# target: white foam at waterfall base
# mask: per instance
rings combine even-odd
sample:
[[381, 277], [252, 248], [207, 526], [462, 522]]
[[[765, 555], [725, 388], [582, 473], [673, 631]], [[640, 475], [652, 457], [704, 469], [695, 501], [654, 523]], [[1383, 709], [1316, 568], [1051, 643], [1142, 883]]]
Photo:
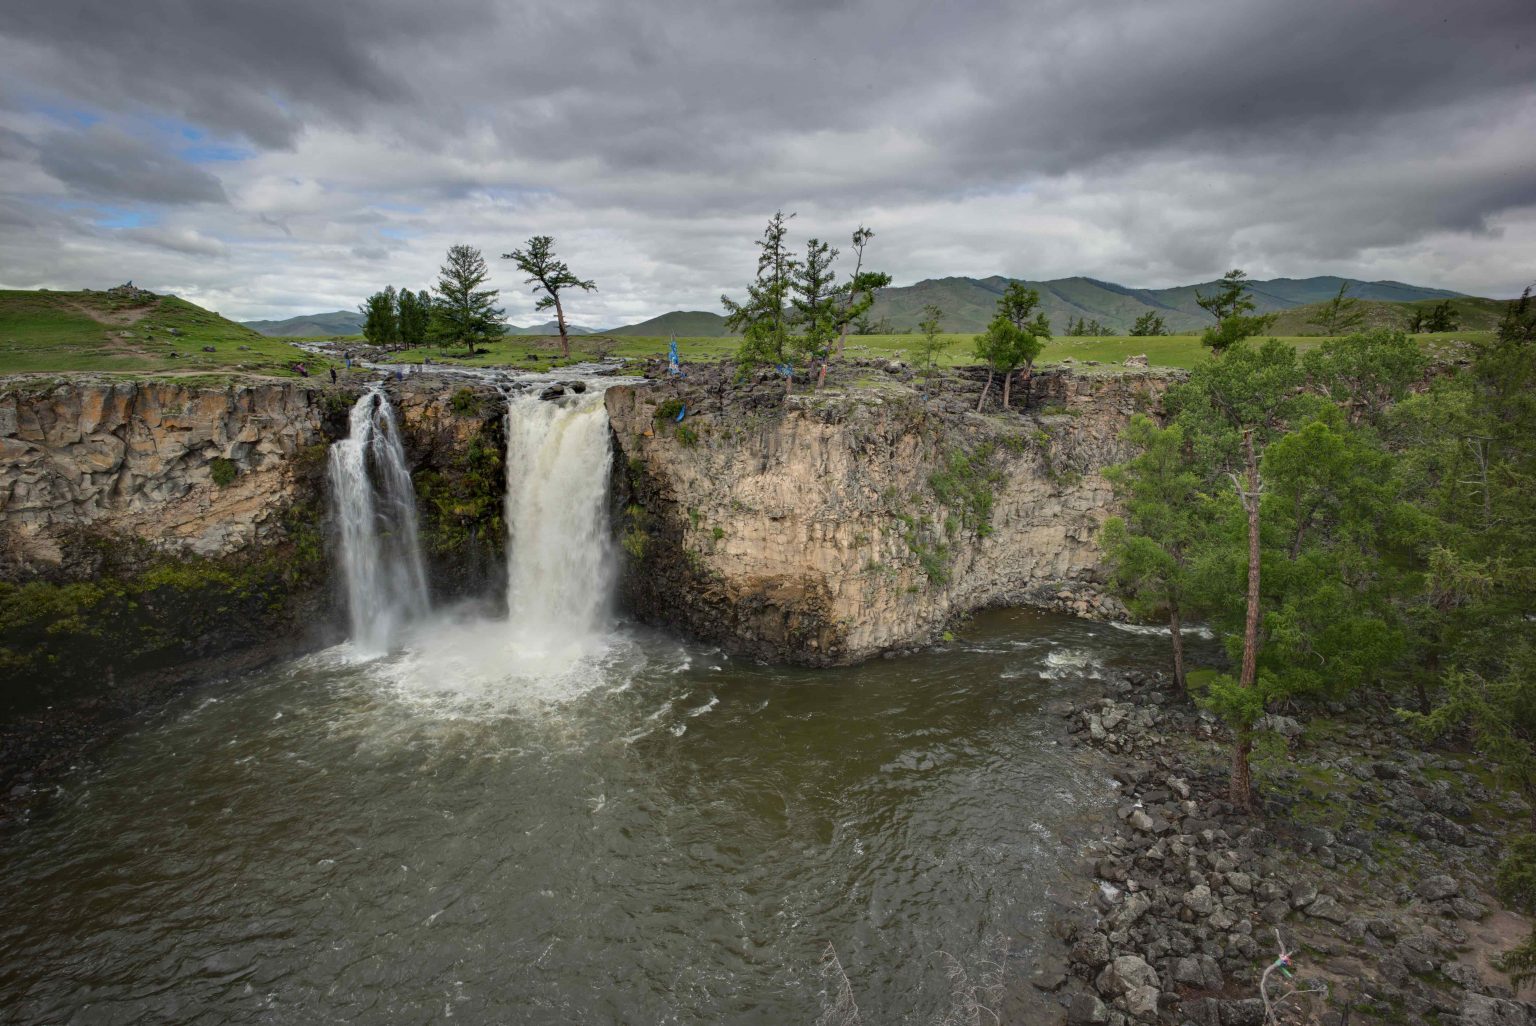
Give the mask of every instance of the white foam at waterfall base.
[[550, 401], [515, 396], [508, 402], [505, 517], [508, 531], [508, 614], [504, 621], [440, 617], [411, 627], [402, 650], [372, 671], [403, 697], [463, 709], [526, 711], [558, 705], [599, 688], [622, 685], [637, 654], [612, 631], [611, 604], [614, 576], [607, 507], [611, 450], [608, 421], [599, 391]]

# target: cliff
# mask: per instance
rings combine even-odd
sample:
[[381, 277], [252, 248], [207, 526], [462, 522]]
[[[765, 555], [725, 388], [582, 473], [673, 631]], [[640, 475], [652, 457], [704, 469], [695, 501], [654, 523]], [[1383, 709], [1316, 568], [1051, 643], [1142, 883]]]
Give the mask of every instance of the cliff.
[[1146, 373], [1094, 376], [1060, 372], [1037, 374], [1023, 411], [974, 412], [980, 381], [950, 381], [948, 396], [925, 403], [900, 367], [853, 390], [782, 397], [782, 386], [768, 382], [747, 394], [714, 381], [660, 382], [608, 391], [607, 402], [619, 453], [616, 465], [619, 530], [627, 564], [622, 585], [627, 605], [646, 621], [672, 626], [761, 659], [821, 665], [848, 663], [931, 639], [957, 616], [993, 604], [1047, 605], [1085, 615], [1115, 614], [1119, 607], [1098, 592], [1102, 574], [1096, 536], [1113, 498], [1102, 469], [1128, 457], [1119, 436], [1133, 412], [1156, 409], [1171, 377]]

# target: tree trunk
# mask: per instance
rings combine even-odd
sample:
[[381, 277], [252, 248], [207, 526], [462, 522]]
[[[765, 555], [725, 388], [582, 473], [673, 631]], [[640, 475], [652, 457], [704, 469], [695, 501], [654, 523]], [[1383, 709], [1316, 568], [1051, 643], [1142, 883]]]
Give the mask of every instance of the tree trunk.
[[824, 385], [828, 370], [830, 360], [830, 356], [822, 358], [815, 386], [815, 390], [819, 392]]
[[569, 345], [566, 322], [563, 313], [563, 308], [557, 292], [550, 293], [554, 300], [557, 316], [557, 322], [561, 343], [562, 358], [569, 358]]
[[1012, 370], [1003, 375], [1003, 406], [1005, 410], [1011, 408], [1010, 403], [1011, 391], [1010, 389], [1012, 377]]
[[1258, 468], [1252, 440], [1252, 430], [1244, 431], [1243, 442], [1246, 469], [1247, 489], [1242, 496], [1247, 515], [1248, 541], [1247, 603], [1244, 634], [1244, 647], [1239, 681], [1240, 687], [1251, 688], [1255, 685], [1260, 614], [1260, 501]]
[[1187, 690], [1182, 635], [1182, 624], [1181, 611], [1176, 603], [1171, 603], [1169, 612], [1170, 618], [1170, 628], [1175, 680], [1177, 688], [1181, 694], [1186, 694]]
[[1245, 727], [1238, 731], [1238, 736], [1234, 745], [1230, 786], [1230, 799], [1244, 811], [1252, 811], [1251, 776], [1249, 762], [1249, 756], [1252, 746], [1251, 730]]
[[980, 413], [986, 398], [992, 382], [993, 372], [989, 367], [987, 379], [977, 405], [976, 412]]
[[[1242, 660], [1238, 685], [1244, 688], [1253, 688], [1256, 682], [1256, 662], [1259, 639], [1260, 605], [1260, 501], [1258, 467], [1250, 428], [1243, 432], [1243, 446], [1246, 469], [1246, 490], [1241, 491], [1248, 522], [1248, 557], [1247, 602]], [[1243, 724], [1238, 730], [1233, 752], [1230, 786], [1230, 800], [1246, 811], [1252, 811], [1251, 779], [1248, 758], [1252, 743], [1249, 724]]]

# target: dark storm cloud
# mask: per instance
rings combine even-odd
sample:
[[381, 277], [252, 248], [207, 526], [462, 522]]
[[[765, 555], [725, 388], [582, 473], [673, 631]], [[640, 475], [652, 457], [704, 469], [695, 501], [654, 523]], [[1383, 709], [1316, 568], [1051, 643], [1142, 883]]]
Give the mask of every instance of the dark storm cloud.
[[98, 125], [80, 132], [58, 132], [44, 138], [39, 145], [39, 166], [72, 191], [107, 200], [121, 199], [170, 204], [223, 202], [227, 199], [218, 177], [116, 129]]
[[[899, 280], [921, 273], [1084, 273], [1150, 285], [1219, 272], [1239, 259], [1294, 275], [1388, 251], [1393, 275], [1440, 274], [1447, 265], [1423, 240], [1458, 232], [1521, 262], [1536, 246], [1519, 232], [1499, 240], [1499, 226], [1536, 208], [1536, 178], [1527, 140], [1536, 129], [1536, 10], [1529, 0], [1350, 0], [1135, 0], [1006, 2], [693, 0], [421, 3], [417, 0], [264, 0], [233, 4], [194, 0], [58, 0], [18, 5], [0, 25], [0, 163], [45, 170], [72, 190], [174, 205], [230, 196], [238, 219], [190, 227], [275, 245], [296, 266], [348, 256], [362, 265], [431, 259], [409, 245], [383, 247], [371, 233], [381, 202], [421, 210], [400, 215], [422, 246], [489, 220], [509, 231], [589, 231], [595, 247], [630, 246], [623, 279], [641, 288], [707, 295], [722, 254], [744, 246], [773, 208], [800, 209], [799, 227], [826, 235], [877, 216]], [[253, 160], [197, 167], [131, 127], [159, 120], [254, 146]], [[102, 114], [105, 125], [64, 128], [35, 114], [41, 104]]]

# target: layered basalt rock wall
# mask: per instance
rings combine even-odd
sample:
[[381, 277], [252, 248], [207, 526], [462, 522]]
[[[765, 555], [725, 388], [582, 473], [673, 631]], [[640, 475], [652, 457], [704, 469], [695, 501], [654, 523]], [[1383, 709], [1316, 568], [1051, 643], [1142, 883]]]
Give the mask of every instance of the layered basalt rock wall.
[[958, 615], [993, 604], [1040, 605], [1088, 615], [1114, 615], [1119, 608], [1099, 591], [1104, 576], [1097, 537], [1114, 499], [1103, 469], [1129, 456], [1119, 436], [1135, 411], [1156, 409], [1171, 377], [1152, 373], [1097, 375], [1041, 373], [1015, 401], [1023, 410], [972, 413], [980, 382], [951, 382], [953, 394], [924, 401], [909, 376], [893, 371], [851, 390], [785, 397], [772, 382], [747, 391], [706, 379], [615, 388], [606, 397], [616, 439], [617, 529], [625, 551], [624, 596], [635, 614], [763, 659], [821, 665], [846, 663], [930, 640]]

